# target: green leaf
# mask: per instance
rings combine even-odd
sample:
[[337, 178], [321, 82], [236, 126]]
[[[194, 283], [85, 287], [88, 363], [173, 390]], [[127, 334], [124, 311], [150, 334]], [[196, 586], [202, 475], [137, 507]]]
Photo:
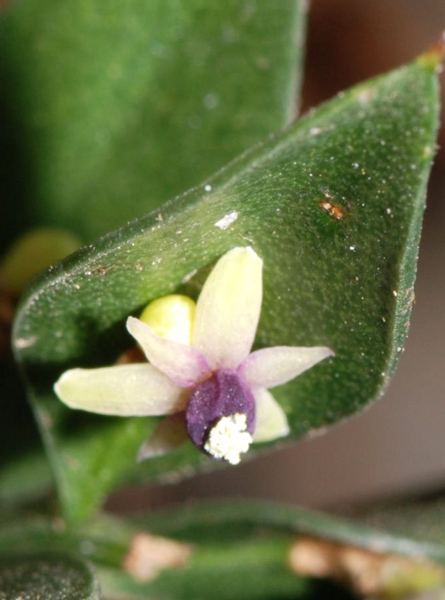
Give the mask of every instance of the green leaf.
[[40, 436], [24, 388], [23, 384], [20, 380], [18, 370], [11, 362], [7, 361], [0, 364], [0, 375], [2, 395], [2, 406], [0, 428], [0, 506], [19, 500], [28, 500], [45, 492], [51, 480], [51, 474], [48, 460], [44, 453]]
[[[190, 472], [191, 467], [215, 465], [189, 444], [168, 456], [134, 465], [136, 450], [155, 426], [155, 419], [120, 419], [100, 417], [68, 410], [55, 398], [51, 386], [67, 367], [111, 364], [132, 343], [123, 325], [127, 316], [138, 312], [148, 301], [181, 288], [186, 282], [189, 293], [197, 295], [206, 270], [216, 258], [234, 246], [252, 245], [265, 261], [264, 302], [256, 343], [259, 348], [283, 344], [307, 346], [328, 345], [337, 355], [273, 392], [286, 411], [294, 439], [358, 412], [381, 394], [403, 350], [412, 302], [417, 252], [427, 179], [434, 151], [438, 109], [437, 55], [427, 55], [412, 64], [350, 90], [307, 116], [284, 133], [245, 155], [202, 185], [157, 210], [91, 245], [42, 277], [23, 300], [15, 325], [15, 353], [23, 365], [52, 460], [66, 514], [74, 520], [88, 516], [112, 488], [120, 482]], [[231, 214], [232, 225], [221, 229], [220, 219]]]
[[25, 598], [29, 600], [39, 600], [43, 598], [47, 600], [99, 600], [98, 585], [90, 568], [83, 559], [72, 556], [61, 556], [48, 553], [46, 554], [0, 558], [0, 599], [5, 600], [17, 600], [17, 598]]
[[442, 494], [434, 500], [420, 500], [414, 501], [410, 500], [384, 505], [379, 505], [359, 511], [353, 517], [352, 522], [356, 530], [362, 529], [375, 532], [376, 536], [383, 537], [388, 534], [392, 537], [400, 540], [399, 547], [413, 554], [431, 559], [445, 565], [445, 502]]
[[[326, 547], [332, 556], [340, 557], [343, 550], [359, 558], [361, 562], [348, 582], [366, 586], [367, 556], [371, 559], [372, 579], [377, 578], [385, 597], [405, 597], [412, 592], [433, 588], [444, 583], [445, 572], [440, 565], [445, 565], [443, 503], [424, 504], [383, 509], [360, 518], [350, 519], [330, 516], [300, 508], [269, 503], [233, 500], [193, 504], [179, 508], [153, 512], [130, 519], [122, 520], [99, 515], [91, 522], [67, 532], [57, 521], [40, 518], [0, 517], [0, 532], [3, 553], [41, 552], [48, 547], [63, 555], [69, 550], [82, 553], [92, 561], [102, 590], [106, 598], [158, 598], [193, 599], [210, 597], [221, 600], [235, 597], [241, 600], [264, 598], [331, 598], [327, 589], [289, 569], [291, 552], [298, 545], [317, 540], [320, 548]], [[154, 554], [145, 554], [142, 545], [135, 551], [135, 540], [151, 535], [150, 544], [157, 544], [157, 536], [186, 545], [191, 551], [184, 566], [167, 566], [145, 580], [135, 578], [135, 567], [129, 570], [127, 557], [129, 553], [142, 552], [141, 563], [146, 566]], [[325, 578], [338, 578], [340, 562], [334, 563], [324, 573]]]
[[[206, 0], [152, 0], [143, 3], [138, 0], [75, 0], [64, 4], [56, 0], [32, 0], [13, 3], [5, 10], [0, 25], [0, 90], [3, 137], [1, 148], [9, 179], [4, 182], [7, 203], [2, 203], [2, 219], [5, 238], [27, 224], [53, 224], [72, 229], [88, 241], [153, 208], [194, 185], [264, 137], [287, 124], [294, 114], [301, 63], [305, 3], [301, 0], [281, 0], [277, 6], [263, 0], [254, 3], [231, 0], [210, 5]], [[16, 211], [20, 203], [27, 211]]]
[[272, 503], [237, 500], [232, 499], [203, 502], [183, 507], [155, 512], [131, 520], [133, 526], [144, 527], [155, 535], [172, 536], [176, 539], [191, 542], [216, 539], [229, 528], [233, 537], [248, 536], [260, 528], [264, 530], [285, 531], [344, 544], [380, 553], [392, 553], [429, 560], [445, 565], [445, 507], [444, 502], [401, 504], [390, 507], [380, 507], [371, 511], [363, 511], [355, 516], [342, 517], [325, 514], [303, 508]]
[[261, 538], [255, 536], [248, 540], [229, 540], [215, 541], [195, 547], [190, 563], [186, 569], [165, 570], [153, 581], [145, 583], [136, 581], [132, 576], [116, 569], [106, 568], [99, 569], [99, 576], [104, 594], [111, 598], [138, 598], [142, 600], [148, 596], [156, 598], [177, 598], [183, 600], [193, 600], [201, 598], [212, 598], [219, 600], [234, 598], [241, 600], [255, 600], [305, 598], [311, 586], [308, 581], [292, 573], [287, 564], [286, 560], [291, 540], [289, 535], [269, 534]]
[[[232, 500], [201, 503], [140, 517], [132, 522], [138, 526], [146, 528], [153, 534], [159, 534], [195, 544], [210, 544], [216, 540], [243, 540], [256, 539], [259, 547], [273, 534], [294, 532], [294, 538], [289, 540], [286, 563], [293, 563], [290, 558], [291, 543], [295, 544], [318, 541], [322, 550], [324, 543], [328, 553], [319, 555], [318, 560], [329, 560], [329, 555], [334, 557], [330, 567], [325, 563], [322, 568], [323, 576], [336, 579], [340, 577], [349, 588], [353, 587], [359, 598], [365, 595], [369, 576], [380, 589], [378, 597], [405, 598], [417, 592], [445, 587], [444, 503], [411, 505], [404, 505], [382, 510], [355, 520], [330, 516], [294, 507], [258, 502], [248, 502]], [[348, 552], [351, 569], [349, 576], [341, 573], [341, 551]], [[304, 570], [312, 561], [317, 571], [317, 555], [303, 557]], [[353, 567], [353, 555], [356, 562]]]
[[[81, 528], [77, 527], [70, 532], [63, 531], [48, 520], [42, 519], [13, 520], [9, 517], [0, 523], [0, 532], [3, 552], [38, 552], [50, 546], [55, 551], [62, 553], [68, 550], [84, 553], [94, 564], [102, 592], [106, 598], [162, 598], [183, 599], [214, 598], [218, 600], [235, 597], [241, 600], [276, 598], [300, 598], [309, 588], [307, 579], [296, 576], [288, 567], [287, 558], [290, 545], [294, 537], [290, 531], [256, 527], [249, 532], [240, 530], [241, 535], [227, 525], [217, 538], [205, 534], [205, 529], [197, 535], [185, 533], [179, 521], [178, 537], [170, 527], [169, 539], [180, 537], [192, 550], [183, 568], [168, 567], [144, 581], [122, 568], [136, 537], [151, 530], [151, 521], [136, 523], [103, 517], [98, 517]], [[153, 558], [149, 553], [142, 559], [148, 564]], [[157, 527], [157, 534], [162, 536], [161, 528]], [[195, 522], [198, 514], [195, 510]]]
[[[356, 586], [355, 591], [361, 598], [367, 585], [366, 574], [378, 582], [382, 593], [378, 597], [405, 598], [415, 593], [445, 585], [445, 551], [444, 536], [445, 524], [443, 503], [404, 505], [379, 510], [355, 519], [327, 515], [300, 508], [270, 503], [230, 500], [226, 501], [214, 501], [151, 513], [131, 520], [132, 525], [156, 535], [166, 536], [191, 544], [202, 553], [218, 551], [215, 540], [219, 541], [219, 549], [230, 546], [235, 566], [238, 552], [242, 547], [246, 552], [243, 566], [251, 566], [251, 576], [245, 578], [244, 593], [270, 590], [270, 597], [275, 597], [280, 587], [274, 579], [264, 588], [260, 573], [255, 572], [255, 556], [264, 558], [267, 551], [279, 561], [281, 555], [288, 565], [291, 546], [299, 542], [318, 540], [322, 548], [324, 542], [335, 544], [326, 546], [329, 553], [357, 550], [356, 559], [362, 563], [353, 572], [356, 580], [343, 576], [343, 582], [347, 587]], [[122, 592], [138, 589], [135, 584], [131, 587], [123, 575], [111, 569], [99, 570], [104, 593], [111, 582]], [[323, 576], [336, 579], [339, 575], [340, 562], [333, 563], [331, 570], [327, 569]], [[317, 588], [306, 581], [304, 597], [318, 598]], [[280, 554], [276, 543], [281, 538], [284, 548]], [[216, 573], [208, 573], [209, 581], [219, 570], [216, 562]], [[110, 522], [107, 530], [112, 531], [114, 525]], [[198, 586], [198, 595], [206, 596]], [[228, 568], [232, 562], [225, 558]], [[333, 597], [328, 593], [321, 598]], [[372, 554], [359, 554], [363, 550]], [[367, 555], [371, 562], [366, 564]], [[211, 564], [210, 556], [207, 564]]]
[[[45, 496], [51, 488], [53, 480], [49, 462], [41, 446], [39, 449], [32, 452], [25, 453], [19, 457], [5, 462], [5, 464], [0, 466], [0, 507], [36, 500], [39, 500]], [[9, 425], [13, 430], [13, 424]]]
[[[75, 0], [62, 4], [56, 0], [33, 0], [11, 3], [0, 17], [0, 252], [29, 226], [55, 224], [77, 232], [88, 240], [140, 214], [192, 186], [244, 150], [287, 123], [295, 112], [300, 76], [305, 17], [303, 1], [284, 0], [274, 7], [266, 0], [253, 3], [234, 0], [211, 6], [203, 0], [190, 0], [185, 4], [177, 0], [126, 0], [117, 3], [109, 0]], [[0, 439], [5, 447], [2, 459], [23, 455], [12, 464], [0, 465], [1, 496], [17, 497], [24, 464], [33, 458], [25, 454], [34, 433], [28, 425], [31, 415], [17, 388], [2, 373], [3, 403]], [[21, 271], [11, 247], [1, 270], [5, 281], [15, 288], [33, 273], [26, 255], [30, 241], [48, 230], [33, 230], [28, 238], [20, 237], [21, 259], [26, 261]], [[49, 251], [54, 259], [54, 241], [45, 249], [40, 239], [40, 252], [31, 251], [33, 268], [41, 267], [42, 255]], [[26, 487], [28, 491], [38, 480], [28, 476]], [[68, 231], [64, 245], [67, 252], [70, 238]], [[20, 412], [21, 428], [15, 427]]]

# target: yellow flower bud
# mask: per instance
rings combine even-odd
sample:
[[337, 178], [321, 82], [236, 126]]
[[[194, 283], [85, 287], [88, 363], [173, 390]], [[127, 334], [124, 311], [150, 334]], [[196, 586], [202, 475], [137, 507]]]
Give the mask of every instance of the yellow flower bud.
[[152, 328], [157, 335], [175, 341], [190, 345], [192, 336], [195, 314], [195, 302], [190, 298], [185, 295], [174, 294], [159, 298], [150, 303], [141, 314], [140, 319]]

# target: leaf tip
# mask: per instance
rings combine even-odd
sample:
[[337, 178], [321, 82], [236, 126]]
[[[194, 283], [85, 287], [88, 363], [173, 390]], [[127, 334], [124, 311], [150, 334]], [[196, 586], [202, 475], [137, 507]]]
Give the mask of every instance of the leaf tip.
[[439, 73], [442, 72], [442, 64], [445, 58], [445, 29], [438, 40], [424, 52], [418, 59], [418, 63], [424, 66], [429, 67]]

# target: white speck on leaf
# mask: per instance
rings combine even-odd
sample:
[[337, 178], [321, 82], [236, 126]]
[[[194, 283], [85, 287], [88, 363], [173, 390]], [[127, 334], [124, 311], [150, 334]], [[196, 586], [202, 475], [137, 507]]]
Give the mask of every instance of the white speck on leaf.
[[187, 283], [191, 278], [195, 276], [198, 271], [198, 269], [194, 269], [194, 270], [190, 272], [182, 279], [182, 283]]
[[215, 226], [221, 229], [222, 230], [226, 230], [232, 223], [236, 221], [239, 215], [240, 214], [236, 211], [232, 211], [232, 212], [225, 215], [225, 216], [215, 223]]

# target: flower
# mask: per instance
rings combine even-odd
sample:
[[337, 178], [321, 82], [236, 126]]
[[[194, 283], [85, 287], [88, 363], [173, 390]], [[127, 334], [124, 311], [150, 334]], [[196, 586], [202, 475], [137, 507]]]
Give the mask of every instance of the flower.
[[263, 442], [286, 436], [289, 432], [286, 414], [268, 390], [292, 379], [333, 353], [328, 347], [299, 347], [279, 346], [250, 352], [255, 336], [262, 303], [262, 260], [251, 247], [239, 247], [231, 250], [221, 257], [205, 282], [197, 303], [193, 326], [193, 302], [188, 298], [181, 303], [181, 296], [169, 296], [158, 300], [147, 308], [140, 319], [128, 317], [127, 329], [136, 340], [150, 363], [120, 365], [96, 369], [72, 369], [63, 374], [54, 387], [60, 399], [70, 407], [107, 415], [126, 416], [152, 416], [169, 415], [141, 448], [139, 459], [163, 454], [173, 449], [188, 436], [199, 449], [213, 458], [237, 464], [252, 442]]

